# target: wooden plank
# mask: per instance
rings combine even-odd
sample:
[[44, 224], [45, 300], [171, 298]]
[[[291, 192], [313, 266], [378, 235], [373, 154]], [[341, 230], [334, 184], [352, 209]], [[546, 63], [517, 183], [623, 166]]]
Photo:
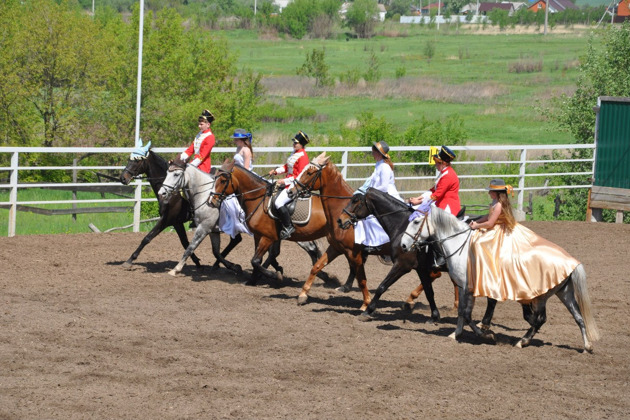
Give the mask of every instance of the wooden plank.
[[625, 204], [621, 203], [606, 201], [596, 201], [592, 200], [590, 204], [590, 208], [594, 208], [607, 209], [615, 210], [630, 211], [630, 203]]
[[[17, 205], [16, 207], [18, 211], [22, 211], [51, 216], [56, 215], [81, 214], [96, 213], [121, 213], [133, 211], [133, 207], [126, 206], [96, 207], [92, 207], [69, 209], [48, 209], [21, 205]], [[10, 208], [10, 205], [0, 205], [0, 208]]]

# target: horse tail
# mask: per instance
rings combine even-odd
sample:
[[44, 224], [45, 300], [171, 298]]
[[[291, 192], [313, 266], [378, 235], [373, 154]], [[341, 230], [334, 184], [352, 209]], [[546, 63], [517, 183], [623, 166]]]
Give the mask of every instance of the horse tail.
[[600, 335], [593, 316], [591, 303], [586, 284], [586, 273], [582, 264], [579, 264], [571, 275], [577, 302], [583, 318], [588, 339], [594, 341], [599, 339]]

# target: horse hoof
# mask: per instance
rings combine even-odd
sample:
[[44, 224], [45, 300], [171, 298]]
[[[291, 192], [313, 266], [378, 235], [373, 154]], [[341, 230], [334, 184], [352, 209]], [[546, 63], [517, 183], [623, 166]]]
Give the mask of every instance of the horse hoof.
[[127, 261], [122, 264], [122, 266], [123, 268], [128, 270], [132, 268], [133, 264], [131, 262]]
[[431, 316], [432, 320], [433, 323], [436, 324], [440, 321], [441, 317], [440, 316], [439, 311], [435, 310], [437, 311], [432, 312]]
[[239, 264], [235, 264], [232, 270], [235, 274], [240, 275], [241, 275], [243, 271], [241, 266]]
[[454, 331], [453, 333], [451, 333], [448, 337], [454, 340], [456, 340], [457, 339]]
[[350, 292], [350, 288], [343, 285], [345, 286], [343, 286], [336, 288], [336, 290], [343, 293], [347, 293]]
[[280, 283], [282, 283], [284, 279], [283, 273], [280, 271], [276, 271], [276, 272], [275, 276], [277, 281]]
[[592, 354], [593, 354], [593, 347], [590, 343], [586, 345], [585, 346], [584, 350], [589, 353]]
[[368, 322], [373, 320], [373, 318], [366, 310], [359, 315], [357, 317], [358, 320], [362, 322]]
[[515, 347], [520, 348], [524, 347], [522, 346], [522, 342], [519, 340], [515, 346]]
[[169, 271], [168, 274], [175, 277], [176, 275], [177, 277], [178, 273], [175, 269], [173, 269]]
[[410, 315], [413, 313], [413, 309], [415, 305], [415, 304], [407, 302], [404, 302], [401, 308], [404, 313], [408, 315]]
[[307, 295], [299, 295], [298, 298], [298, 305], [303, 305], [307, 303], [308, 297]]
[[482, 324], [484, 323], [480, 322], [477, 325], [477, 327], [483, 331], [488, 331], [490, 327], [490, 325]]

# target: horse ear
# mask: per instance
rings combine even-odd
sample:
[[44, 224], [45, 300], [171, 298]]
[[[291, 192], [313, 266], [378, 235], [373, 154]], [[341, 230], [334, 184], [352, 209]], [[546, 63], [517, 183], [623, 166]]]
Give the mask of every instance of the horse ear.
[[319, 164], [324, 160], [326, 153], [327, 152], [324, 152], [322, 153], [313, 159], [313, 162]]

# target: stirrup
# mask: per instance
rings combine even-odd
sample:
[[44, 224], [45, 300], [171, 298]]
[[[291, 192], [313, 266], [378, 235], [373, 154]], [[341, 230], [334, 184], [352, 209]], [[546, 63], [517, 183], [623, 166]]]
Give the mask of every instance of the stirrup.
[[381, 249], [381, 247], [379, 246], [365, 246], [364, 248], [365, 252], [370, 253], [375, 253], [380, 251]]
[[290, 238], [290, 237], [295, 231], [295, 227], [293, 226], [289, 226], [287, 227], [283, 227], [283, 228], [280, 233], [280, 239], [283, 240]]

